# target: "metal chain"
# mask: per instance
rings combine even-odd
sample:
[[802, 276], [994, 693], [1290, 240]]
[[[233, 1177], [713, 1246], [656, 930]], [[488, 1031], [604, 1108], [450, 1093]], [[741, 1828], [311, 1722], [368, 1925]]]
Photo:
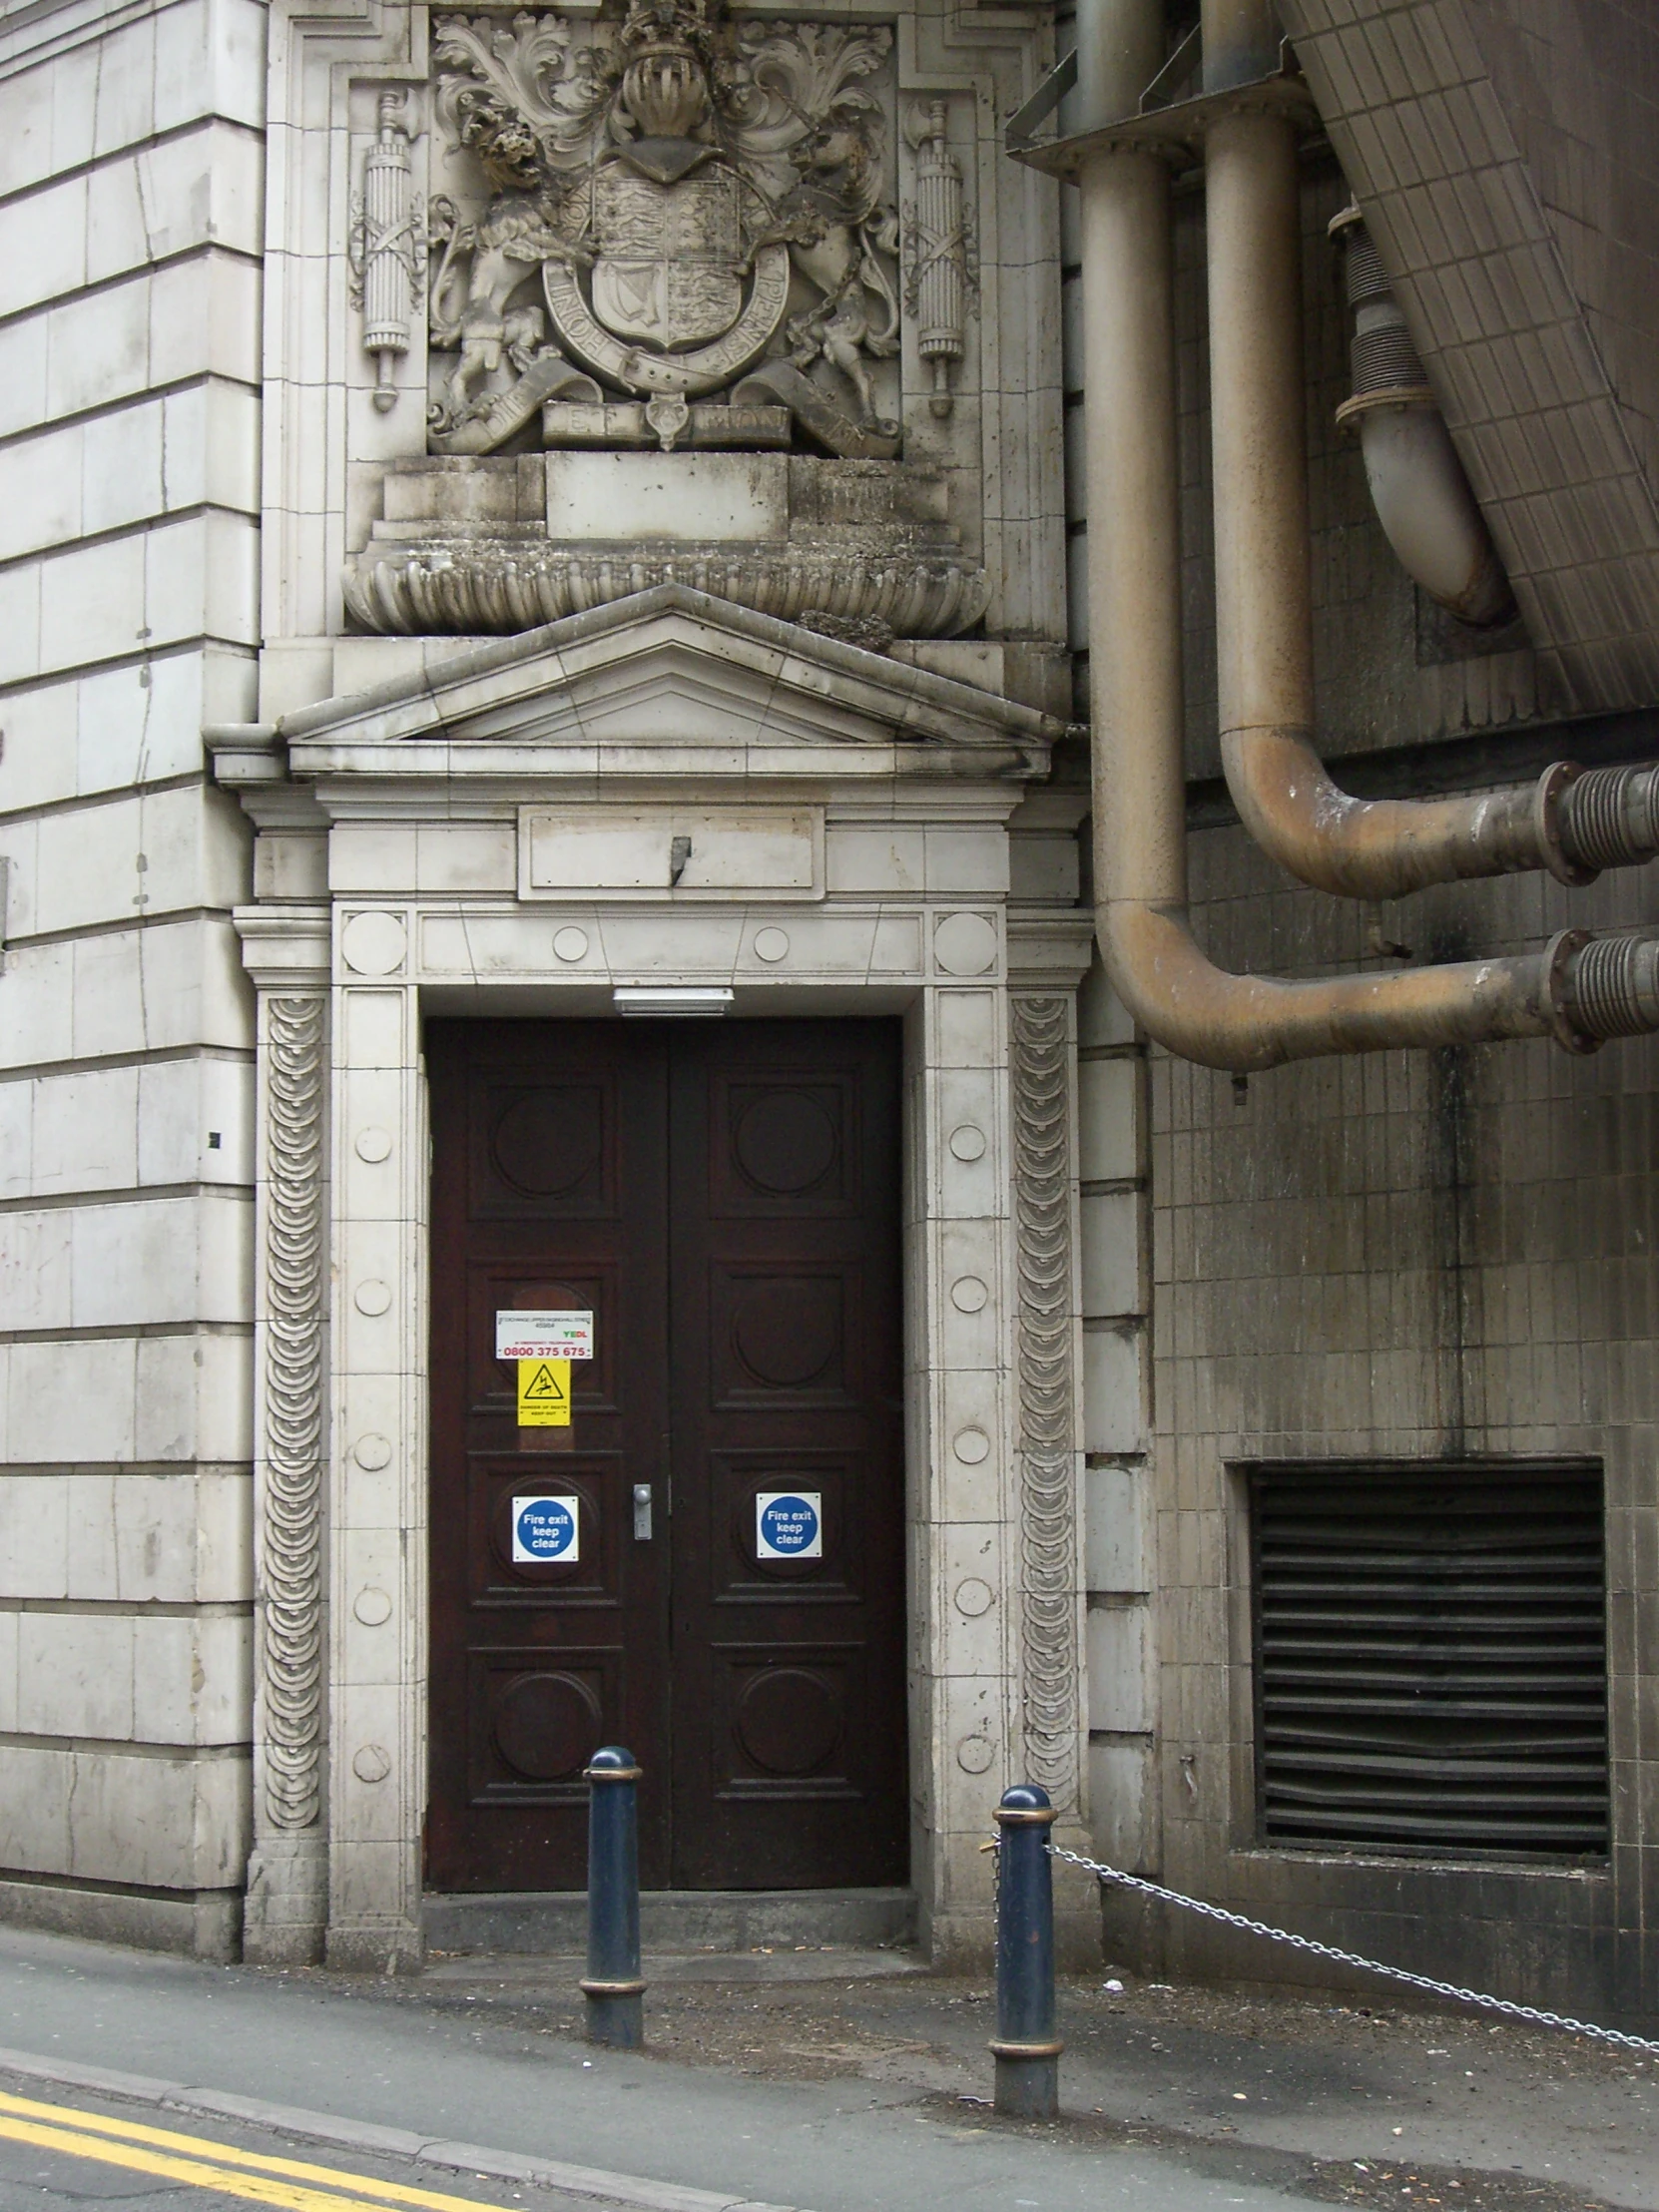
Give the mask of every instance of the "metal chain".
[[1123, 1886], [1214, 1921], [1344, 1965], [1359, 1968], [1432, 1994], [1520, 2019], [1638, 2050], [1659, 2053], [1659, 2042], [1456, 1985], [1380, 1962], [1301, 1935], [1271, 1927], [1234, 1912], [1183, 1895], [1144, 1878], [1102, 1864], [1050, 1842], [1050, 1856], [1090, 1872], [1103, 1882]]

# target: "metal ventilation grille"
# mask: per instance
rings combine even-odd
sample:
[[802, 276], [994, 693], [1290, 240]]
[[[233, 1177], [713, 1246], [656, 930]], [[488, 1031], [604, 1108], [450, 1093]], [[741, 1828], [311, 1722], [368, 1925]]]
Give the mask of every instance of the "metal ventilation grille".
[[1602, 1486], [1598, 1467], [1533, 1461], [1480, 1467], [1412, 1462], [1257, 1465], [1252, 1472], [1260, 1829], [1267, 1841], [1459, 1854], [1496, 1852], [1597, 1857], [1609, 1848]]

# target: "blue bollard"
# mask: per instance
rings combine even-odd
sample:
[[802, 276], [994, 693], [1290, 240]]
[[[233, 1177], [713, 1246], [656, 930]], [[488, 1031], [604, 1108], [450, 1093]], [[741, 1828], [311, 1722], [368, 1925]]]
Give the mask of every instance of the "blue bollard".
[[1045, 1790], [1032, 1784], [1006, 1789], [995, 1814], [999, 1830], [996, 1959], [996, 2034], [989, 2046], [995, 2058], [994, 2108], [1001, 2113], [1025, 2119], [1050, 2119], [1058, 2116], [1058, 2061], [1063, 2045], [1056, 2032], [1055, 1967], [1051, 1861], [1047, 1848], [1050, 1828], [1056, 1816]]
[[629, 1751], [618, 1746], [597, 1750], [583, 1776], [590, 1786], [587, 1968], [580, 1984], [586, 2001], [586, 2038], [591, 2042], [621, 2049], [639, 2049], [643, 2042], [643, 1991], [641, 1968], [637, 1809], [637, 1787], [642, 1771]]

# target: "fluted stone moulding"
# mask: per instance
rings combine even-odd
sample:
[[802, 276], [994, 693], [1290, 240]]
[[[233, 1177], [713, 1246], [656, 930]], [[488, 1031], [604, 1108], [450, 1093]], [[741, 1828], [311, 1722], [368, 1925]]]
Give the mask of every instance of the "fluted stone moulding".
[[1044, 1787], [1062, 1812], [1077, 1808], [1079, 1779], [1078, 1539], [1074, 1368], [1069, 1031], [1070, 1000], [1065, 996], [1013, 994], [1010, 1001], [1014, 1160], [1014, 1220], [1018, 1277], [1017, 1342], [1019, 1510], [1021, 1559], [1020, 1652], [1025, 1776]]
[[457, 547], [432, 557], [411, 553], [376, 561], [371, 550], [344, 577], [345, 601], [353, 621], [370, 632], [414, 634], [519, 632], [673, 581], [776, 617], [859, 641], [856, 625], [890, 637], [953, 636], [982, 616], [990, 589], [983, 570], [901, 556], [864, 565], [840, 551], [825, 554], [644, 551], [608, 553], [553, 549], [519, 553]]

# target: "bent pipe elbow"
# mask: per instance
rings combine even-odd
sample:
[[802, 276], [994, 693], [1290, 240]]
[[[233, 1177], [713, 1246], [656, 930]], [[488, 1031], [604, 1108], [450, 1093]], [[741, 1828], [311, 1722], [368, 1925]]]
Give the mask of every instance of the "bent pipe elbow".
[[1359, 436], [1374, 510], [1399, 564], [1431, 599], [1467, 625], [1488, 630], [1514, 618], [1515, 606], [1509, 583], [1445, 422], [1436, 407], [1425, 398], [1411, 404], [1367, 406], [1359, 417]]
[[1367, 900], [1392, 897], [1436, 883], [1545, 868], [1570, 885], [1588, 882], [1596, 871], [1577, 863], [1564, 849], [1557, 818], [1562, 794], [1578, 772], [1568, 764], [1555, 764], [1533, 785], [1463, 798], [1364, 801], [1340, 790], [1303, 732], [1281, 726], [1226, 730], [1222, 736], [1223, 763], [1230, 794], [1249, 832], [1265, 851], [1299, 878], [1334, 895]]
[[1597, 938], [1580, 931], [1563, 931], [1538, 953], [1389, 972], [1295, 980], [1233, 974], [1215, 966], [1193, 940], [1184, 910], [1130, 901], [1107, 901], [1097, 909], [1097, 934], [1108, 975], [1129, 1011], [1153, 1039], [1184, 1058], [1234, 1073], [1257, 1072], [1291, 1060], [1401, 1047], [1445, 1046], [1544, 1036], [1577, 1053], [1593, 1051], [1607, 1037], [1659, 1031], [1659, 935], [1637, 932]]
[[1365, 801], [1337, 787], [1304, 732], [1284, 725], [1224, 730], [1221, 749], [1228, 788], [1242, 821], [1259, 846], [1301, 880], [1334, 895], [1360, 899], [1390, 898], [1437, 883], [1543, 869], [1570, 887], [1586, 886], [1605, 867], [1643, 864], [1659, 852], [1659, 765], [1584, 771], [1571, 762], [1555, 762], [1532, 785], [1443, 799]]

